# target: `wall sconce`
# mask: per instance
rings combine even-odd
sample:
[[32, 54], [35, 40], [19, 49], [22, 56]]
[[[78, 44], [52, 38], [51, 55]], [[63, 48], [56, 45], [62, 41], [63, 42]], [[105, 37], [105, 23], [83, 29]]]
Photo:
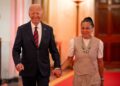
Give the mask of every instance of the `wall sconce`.
[[75, 2], [76, 6], [76, 36], [80, 35], [79, 34], [79, 4], [83, 1], [79, 0], [72, 0]]

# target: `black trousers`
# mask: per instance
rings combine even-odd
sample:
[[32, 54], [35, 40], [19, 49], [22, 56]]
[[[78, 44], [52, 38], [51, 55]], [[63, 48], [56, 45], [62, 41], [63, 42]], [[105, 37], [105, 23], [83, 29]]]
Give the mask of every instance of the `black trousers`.
[[22, 76], [22, 80], [23, 86], [49, 86], [49, 76], [45, 76], [47, 77], [40, 75], [42, 74], [38, 71], [36, 75], [37, 76], [32, 77], [28, 77]]

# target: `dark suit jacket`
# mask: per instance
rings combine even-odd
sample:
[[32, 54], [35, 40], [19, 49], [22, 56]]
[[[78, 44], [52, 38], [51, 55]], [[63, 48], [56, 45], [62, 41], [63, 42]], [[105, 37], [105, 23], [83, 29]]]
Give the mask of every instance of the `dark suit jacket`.
[[41, 23], [42, 25], [42, 34], [41, 41], [38, 49], [37, 46], [36, 48], [34, 41], [33, 33], [32, 32], [31, 23], [29, 22], [25, 24], [20, 26], [19, 28], [18, 26], [18, 29], [14, 45], [13, 50], [13, 58], [16, 66], [18, 63], [22, 63], [24, 66], [24, 70], [20, 72], [20, 75], [25, 76], [34, 76], [36, 75], [36, 71], [39, 70], [42, 75], [45, 76], [49, 76], [50, 74], [50, 67], [49, 52], [49, 50], [51, 54], [54, 61], [54, 67], [60, 67], [60, 57], [57, 49], [56, 46], [53, 33], [52, 27], [49, 26], [43, 23]]

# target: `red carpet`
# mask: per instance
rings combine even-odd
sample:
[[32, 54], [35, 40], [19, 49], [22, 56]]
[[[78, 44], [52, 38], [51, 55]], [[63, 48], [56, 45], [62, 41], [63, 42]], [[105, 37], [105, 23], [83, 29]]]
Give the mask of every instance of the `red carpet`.
[[[104, 77], [105, 78], [104, 82], [104, 86], [120, 86], [120, 72], [105, 72]], [[55, 85], [56, 86], [74, 86], [72, 85], [73, 77], [74, 76], [70, 76], [70, 77], [62, 81]]]
[[105, 76], [104, 86], [120, 86], [120, 72], [107, 72], [106, 71]]

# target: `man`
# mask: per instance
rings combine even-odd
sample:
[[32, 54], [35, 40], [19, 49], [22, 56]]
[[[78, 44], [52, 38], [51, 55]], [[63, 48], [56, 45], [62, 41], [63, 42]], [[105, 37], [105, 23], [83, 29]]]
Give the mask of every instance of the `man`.
[[54, 68], [53, 73], [58, 77], [62, 76], [61, 75], [60, 62], [60, 57], [57, 49], [56, 46], [53, 33], [52, 27], [51, 27], [47, 25], [42, 22], [41, 21], [42, 13], [42, 9], [40, 4], [32, 4], [29, 9], [29, 14], [31, 21], [18, 27], [18, 29], [14, 45], [13, 50], [13, 58], [15, 63], [15, 67], [22, 77], [23, 86], [48, 86], [50, 73], [50, 67], [49, 54], [49, 50], [52, 55], [52, 57], [54, 61]]
[[[90, 17], [86, 17], [81, 23], [81, 36], [75, 38], [71, 40], [70, 45], [68, 57], [68, 59], [63, 63], [62, 68], [63, 70], [68, 66], [73, 63], [74, 60], [74, 62], [73, 67], [75, 75], [74, 73], [74, 75], [73, 86], [103, 86], [103, 71], [104, 67], [103, 62], [103, 42], [99, 39], [95, 37], [92, 35], [94, 30], [93, 27], [94, 29], [94, 24], [91, 18]], [[75, 56], [75, 59], [72, 58]]]

